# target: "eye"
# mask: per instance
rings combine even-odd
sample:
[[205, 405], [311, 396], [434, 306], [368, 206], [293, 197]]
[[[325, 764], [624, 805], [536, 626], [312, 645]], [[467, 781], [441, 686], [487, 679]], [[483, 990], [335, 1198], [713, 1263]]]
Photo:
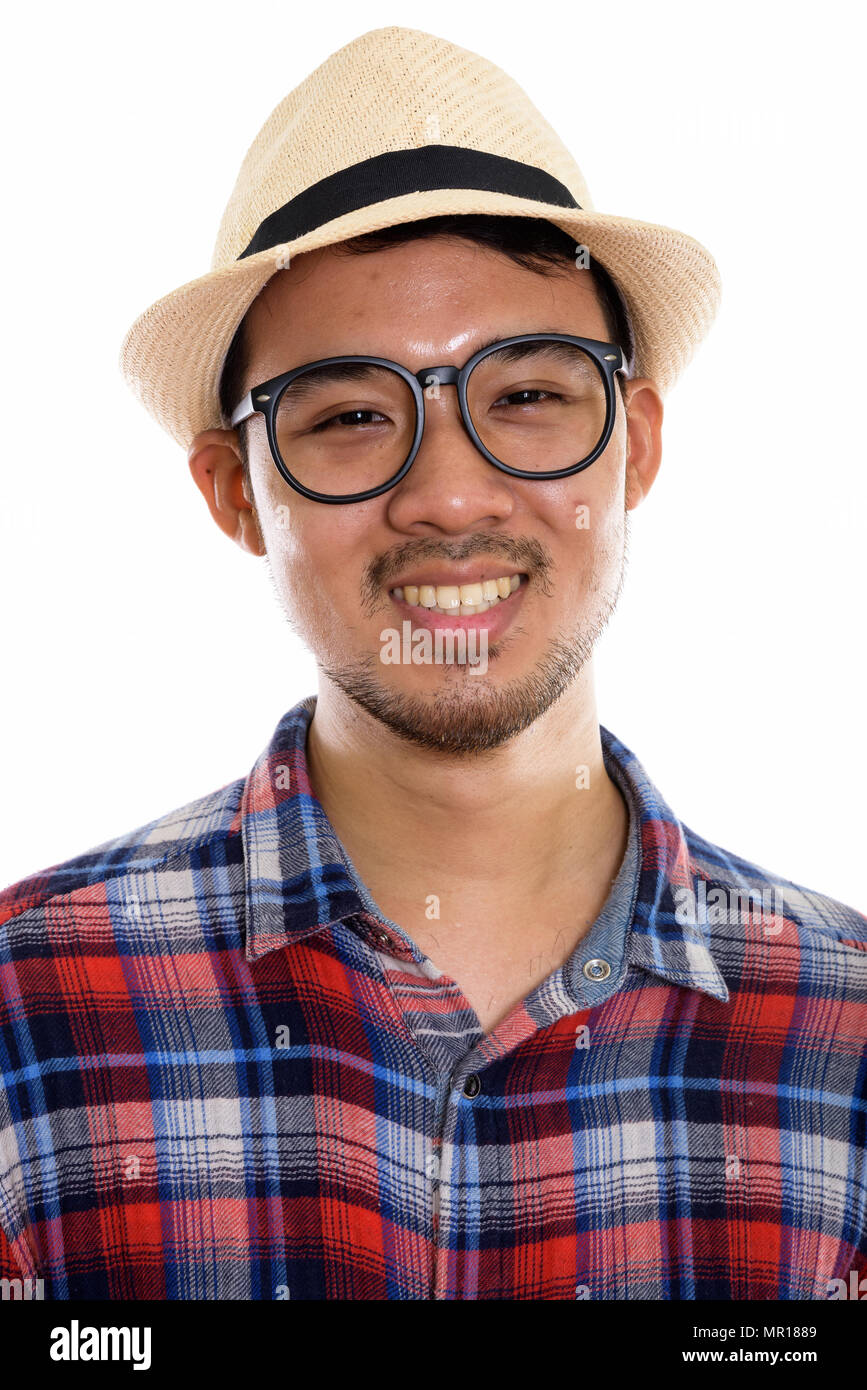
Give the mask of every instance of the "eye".
[[311, 427], [311, 433], [319, 433], [329, 429], [333, 426], [345, 427], [351, 429], [371, 424], [387, 423], [387, 417], [377, 411], [359, 409], [343, 411]]
[[494, 402], [493, 406], [504, 404], [527, 405], [539, 403], [544, 400], [562, 401], [564, 399], [562, 395], [537, 388], [519, 388], [500, 397]]

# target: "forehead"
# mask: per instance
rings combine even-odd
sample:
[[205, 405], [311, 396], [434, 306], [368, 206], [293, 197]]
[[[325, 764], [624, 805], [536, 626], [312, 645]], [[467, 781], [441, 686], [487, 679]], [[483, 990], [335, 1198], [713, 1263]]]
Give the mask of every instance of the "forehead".
[[249, 309], [244, 323], [249, 382], [259, 380], [320, 357], [347, 354], [384, 356], [418, 368], [449, 359], [450, 353], [467, 356], [491, 338], [545, 329], [598, 338], [607, 338], [606, 320], [587, 270], [565, 264], [544, 275], [519, 265], [501, 253], [455, 237], [433, 237], [373, 252], [352, 254], [328, 248], [301, 256], [271, 279]]

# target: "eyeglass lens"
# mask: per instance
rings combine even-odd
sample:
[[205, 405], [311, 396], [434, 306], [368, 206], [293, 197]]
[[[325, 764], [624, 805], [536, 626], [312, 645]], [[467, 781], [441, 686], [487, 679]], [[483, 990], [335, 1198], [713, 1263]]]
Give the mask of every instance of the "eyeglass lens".
[[[281, 457], [290, 474], [304, 486], [329, 496], [361, 493], [380, 486], [397, 474], [411, 451], [416, 425], [416, 403], [410, 384], [390, 368], [361, 363], [341, 362], [304, 371], [283, 390], [275, 414], [275, 434]], [[600, 367], [583, 349], [573, 344], [541, 339], [509, 346], [484, 356], [471, 372], [466, 386], [469, 415], [483, 445], [499, 462], [528, 473], [568, 469], [591, 455], [603, 435], [607, 413], [605, 383]]]

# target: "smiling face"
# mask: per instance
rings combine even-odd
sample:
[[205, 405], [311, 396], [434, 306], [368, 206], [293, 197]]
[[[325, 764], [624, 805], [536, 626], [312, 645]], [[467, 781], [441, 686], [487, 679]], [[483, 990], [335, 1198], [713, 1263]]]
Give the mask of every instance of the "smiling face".
[[[291, 489], [273, 465], [261, 414], [248, 421], [247, 447], [258, 521], [278, 598], [288, 618], [317, 659], [323, 679], [392, 730], [419, 745], [457, 754], [497, 747], [536, 721], [576, 679], [616, 604], [623, 576], [627, 511], [649, 487], [658, 464], [661, 405], [653, 384], [631, 381], [629, 429], [619, 386], [614, 430], [604, 453], [587, 469], [566, 479], [541, 481], [511, 477], [488, 463], [464, 430], [455, 387], [445, 385], [425, 398], [425, 433], [410, 472], [391, 491], [365, 502], [325, 506]], [[245, 389], [309, 361], [336, 355], [369, 355], [397, 361], [415, 373], [433, 364], [461, 366], [481, 346], [495, 339], [536, 332], [558, 332], [608, 341], [609, 330], [589, 277], [576, 267], [544, 275], [518, 266], [505, 255], [460, 239], [438, 236], [359, 256], [320, 251], [300, 257], [270, 281], [247, 313]], [[473, 629], [488, 648], [485, 674], [465, 662], [395, 663], [383, 658], [386, 631], [401, 631], [405, 621], [412, 629]], [[364, 408], [363, 386], [350, 384], [340, 409]]]

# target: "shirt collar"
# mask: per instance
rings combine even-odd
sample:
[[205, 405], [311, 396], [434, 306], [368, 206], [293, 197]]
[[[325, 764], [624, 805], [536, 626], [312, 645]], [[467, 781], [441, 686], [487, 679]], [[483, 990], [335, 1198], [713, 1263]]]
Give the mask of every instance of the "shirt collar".
[[[287, 711], [245, 782], [240, 809], [246, 880], [246, 957], [252, 961], [334, 924], [355, 917], [375, 927], [347, 869], [336, 833], [310, 786], [306, 755], [307, 732], [317, 701], [312, 695]], [[677, 920], [675, 892], [679, 887], [693, 888], [697, 872], [692, 864], [685, 833], [631, 751], [603, 727], [600, 731], [606, 765], [619, 769], [641, 824], [641, 867], [628, 948], [629, 962], [673, 984], [694, 988], [726, 1002], [729, 992], [710, 951], [708, 926]]]
[[604, 727], [600, 727], [604, 759], [608, 767], [616, 766], [631, 795], [640, 823], [640, 863], [639, 880], [628, 947], [629, 962], [670, 982], [698, 990], [726, 1003], [729, 998], [728, 987], [711, 953], [710, 927], [695, 920], [686, 921], [679, 905], [679, 889], [695, 890], [696, 879], [708, 877], [693, 860], [686, 832], [633, 753]]
[[246, 957], [252, 961], [363, 911], [363, 905], [344, 864], [336, 834], [310, 786], [305, 748], [307, 732], [317, 699], [311, 695], [282, 716], [269, 745], [257, 761], [245, 783], [240, 810], [246, 878]]

